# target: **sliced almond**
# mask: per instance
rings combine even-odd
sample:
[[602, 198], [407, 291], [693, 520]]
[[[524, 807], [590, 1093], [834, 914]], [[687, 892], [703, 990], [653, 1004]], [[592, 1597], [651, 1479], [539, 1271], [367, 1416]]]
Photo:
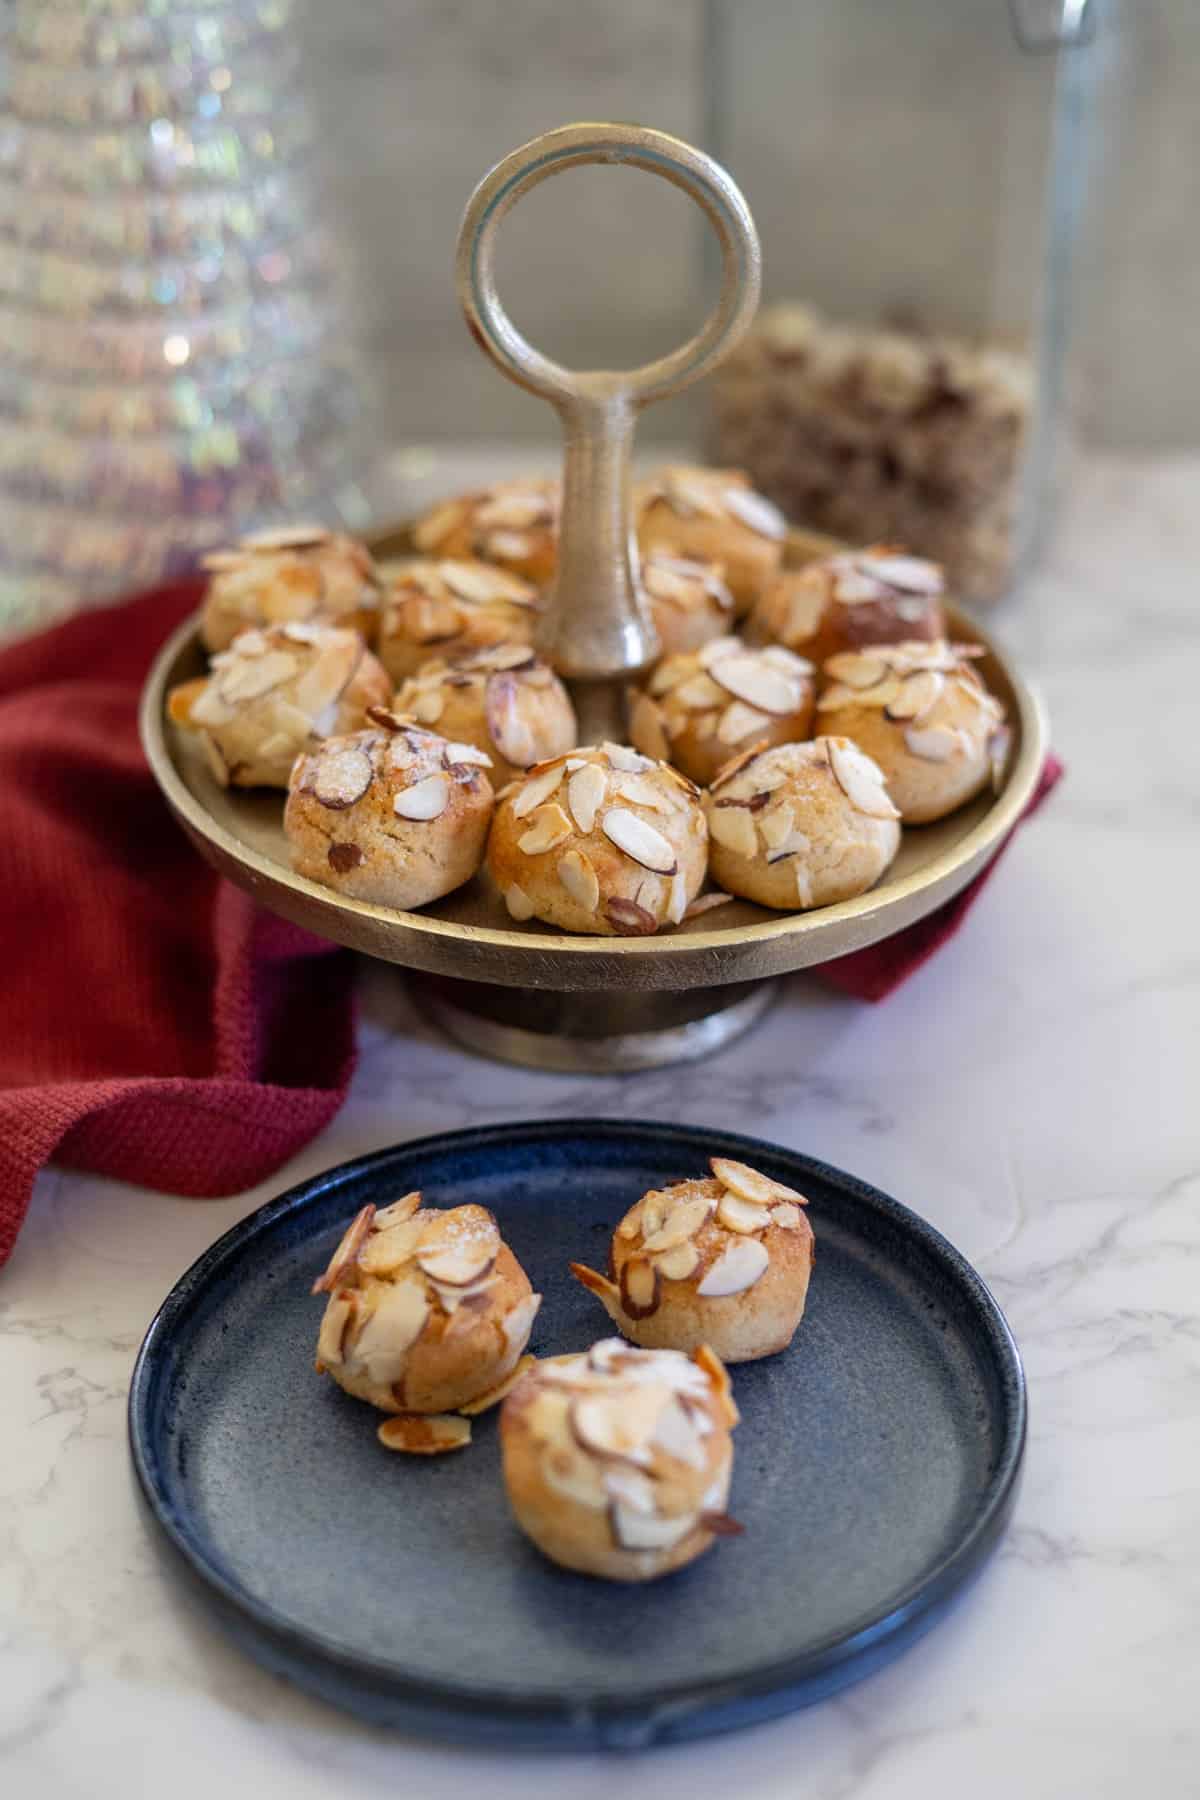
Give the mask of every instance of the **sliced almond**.
[[713, 807], [707, 811], [709, 831], [714, 842], [736, 854], [749, 858], [754, 857], [759, 848], [753, 819], [749, 812], [739, 807]]
[[461, 522], [466, 511], [464, 500], [456, 499], [438, 504], [421, 520], [414, 526], [412, 534], [413, 542], [420, 551], [435, 550]]
[[623, 773], [644, 773], [653, 766], [651, 760], [625, 745], [607, 742], [602, 746], [607, 756], [611, 767]]
[[573, 900], [588, 912], [594, 912], [599, 902], [599, 883], [594, 867], [583, 852], [571, 849], [559, 860], [556, 871], [561, 884]]
[[485, 752], [474, 745], [456, 741], [447, 741], [443, 754], [448, 767], [485, 767], [490, 769], [493, 765], [492, 758]]
[[567, 793], [569, 807], [580, 832], [586, 835], [594, 829], [596, 814], [605, 797], [607, 789], [607, 778], [604, 770], [599, 764], [588, 762], [572, 773], [569, 779]]
[[615, 895], [607, 900], [604, 908], [605, 916], [619, 935], [638, 936], [654, 934], [658, 928], [658, 922], [654, 914], [637, 902]]
[[615, 789], [615, 797], [626, 801], [632, 805], [639, 805], [653, 811], [669, 813], [675, 810], [674, 802], [668, 799], [662, 788], [646, 776], [629, 776], [621, 778]]
[[662, 1397], [652, 1389], [631, 1390], [623, 1388], [616, 1391], [579, 1394], [571, 1403], [569, 1418], [575, 1440], [589, 1453], [650, 1467], [653, 1459], [649, 1441], [662, 1408]]
[[432, 821], [444, 812], [449, 802], [449, 787], [446, 776], [440, 773], [436, 773], [396, 792], [393, 802], [393, 810], [397, 817], [412, 821]]
[[402, 1414], [387, 1419], [378, 1427], [377, 1436], [382, 1446], [390, 1451], [422, 1455], [438, 1455], [461, 1449], [471, 1443], [471, 1427], [468, 1419], [456, 1414]]
[[618, 1465], [604, 1470], [604, 1489], [611, 1499], [622, 1503], [636, 1513], [651, 1515], [657, 1511], [657, 1486], [652, 1479], [636, 1468]]
[[[572, 1262], [567, 1265], [573, 1277], [600, 1301], [619, 1328], [625, 1323], [625, 1317], [620, 1290], [617, 1285], [586, 1265]], [[549, 1373], [551, 1364], [545, 1362], [542, 1366], [543, 1373]]]
[[614, 1501], [609, 1508], [610, 1529], [617, 1547], [632, 1551], [660, 1551], [670, 1549], [682, 1542], [698, 1525], [698, 1514], [691, 1514], [670, 1518], [641, 1513], [618, 1501]]
[[703, 470], [694, 474], [685, 471], [669, 470], [664, 475], [659, 495], [680, 516], [699, 516], [719, 519], [722, 514], [722, 506]]
[[705, 1511], [700, 1514], [699, 1522], [702, 1528], [715, 1536], [730, 1537], [741, 1536], [746, 1528], [738, 1521], [725, 1512]]
[[944, 583], [941, 569], [937, 564], [923, 559], [902, 555], [877, 555], [866, 553], [858, 558], [858, 566], [868, 574], [906, 593], [937, 595], [943, 593]]
[[758, 829], [767, 848], [772, 850], [781, 848], [794, 829], [795, 816], [793, 807], [782, 801], [762, 814], [758, 821]]
[[367, 1372], [370, 1380], [388, 1388], [403, 1378], [410, 1349], [423, 1332], [431, 1310], [424, 1284], [415, 1273], [392, 1284], [379, 1284], [373, 1297], [373, 1307], [354, 1345], [353, 1359]]
[[368, 1204], [359, 1211], [343, 1235], [324, 1273], [314, 1282], [311, 1290], [313, 1294], [328, 1291], [352, 1278], [357, 1280], [357, 1260], [370, 1232], [375, 1212], [374, 1205]]
[[512, 816], [517, 819], [526, 816], [553, 794], [562, 780], [565, 772], [563, 763], [556, 763], [550, 767], [527, 777], [513, 801], [511, 806]]
[[1012, 732], [1008, 726], [1002, 725], [989, 736], [987, 747], [989, 756], [992, 787], [997, 794], [1001, 791], [1012, 741]]
[[823, 674], [855, 690], [868, 689], [882, 681], [888, 673], [888, 664], [880, 656], [865, 652], [849, 651], [836, 654], [827, 659], [823, 666]]
[[804, 1197], [794, 1190], [739, 1161], [720, 1157], [711, 1159], [710, 1164], [713, 1176], [731, 1193], [742, 1199], [757, 1205], [769, 1206], [778, 1201], [789, 1201], [806, 1204]]
[[657, 760], [668, 760], [670, 753], [670, 744], [663, 727], [661, 710], [654, 700], [648, 695], [639, 691], [633, 694], [630, 700], [630, 736], [635, 746], [641, 751]]
[[437, 687], [430, 687], [419, 691], [413, 696], [410, 709], [414, 717], [421, 723], [428, 726], [436, 724], [445, 709], [445, 697]]
[[645, 1240], [643, 1248], [648, 1255], [670, 1250], [690, 1240], [701, 1229], [713, 1210], [713, 1200], [702, 1195], [678, 1204], [672, 1209], [659, 1229]]
[[654, 1424], [653, 1445], [669, 1457], [694, 1469], [705, 1469], [707, 1456], [702, 1436], [688, 1411], [677, 1398], [661, 1409]]
[[698, 673], [670, 690], [670, 701], [689, 710], [706, 710], [721, 706], [725, 697], [717, 683], [707, 673]]
[[678, 868], [672, 880], [667, 910], [667, 921], [673, 925], [680, 924], [687, 910], [688, 898], [688, 882], [683, 870]]
[[384, 1275], [402, 1267], [414, 1257], [424, 1227], [420, 1220], [411, 1219], [372, 1233], [359, 1257], [359, 1266], [365, 1273]]
[[755, 1237], [742, 1236], [731, 1242], [707, 1271], [696, 1290], [699, 1297], [726, 1297], [746, 1290], [759, 1280], [769, 1264], [769, 1254], [763, 1242]]
[[502, 596], [498, 591], [497, 573], [485, 564], [451, 559], [439, 562], [437, 571], [443, 582], [456, 596], [471, 603], [486, 604]]
[[724, 892], [714, 890], [699, 896], [692, 900], [685, 909], [683, 917], [687, 920], [698, 917], [711, 910], [729, 904], [734, 897]]
[[221, 672], [218, 688], [221, 698], [228, 704], [232, 705], [260, 698], [296, 674], [300, 666], [295, 656], [284, 650], [268, 650], [265, 654], [246, 658], [240, 651], [232, 665]]
[[532, 730], [522, 711], [520, 688], [514, 674], [503, 672], [488, 676], [485, 692], [485, 715], [489, 734], [498, 751], [509, 762], [519, 768], [527, 768], [537, 760], [537, 750]]
[[417, 1251], [417, 1264], [430, 1279], [451, 1287], [465, 1287], [479, 1280], [491, 1270], [500, 1247], [500, 1234], [494, 1218], [481, 1206], [467, 1204], [437, 1215], [426, 1224]]
[[357, 1303], [355, 1294], [343, 1291], [331, 1294], [322, 1318], [317, 1345], [316, 1368], [318, 1374], [338, 1365], [342, 1361], [343, 1348], [348, 1328], [357, 1311]]
[[645, 868], [661, 874], [673, 874], [678, 864], [673, 846], [657, 829], [626, 808], [610, 807], [601, 819], [601, 829], [613, 844]]
[[623, 1308], [630, 1318], [637, 1320], [653, 1315], [659, 1305], [659, 1280], [657, 1272], [652, 1263], [642, 1257], [628, 1259], [621, 1267], [618, 1284]]
[[753, 490], [736, 487], [724, 489], [722, 497], [726, 509], [743, 524], [757, 534], [775, 541], [785, 539], [787, 532], [786, 519], [775, 505]]
[[495, 530], [488, 534], [484, 540], [483, 547], [487, 554], [501, 560], [520, 561], [531, 555], [535, 547], [533, 540], [525, 533], [512, 530]]
[[720, 1200], [717, 1210], [718, 1221], [729, 1230], [737, 1234], [752, 1235], [769, 1225], [771, 1214], [766, 1206], [745, 1200], [739, 1196], [727, 1191]]
[[510, 916], [517, 922], [525, 922], [534, 916], [535, 908], [533, 901], [519, 885], [514, 883], [509, 885], [504, 891], [504, 900]]
[[517, 847], [524, 855], [536, 855], [553, 849], [565, 841], [572, 834], [572, 824], [566, 813], [553, 801], [538, 808], [531, 816], [529, 828], [517, 839]]
[[643, 1228], [642, 1218], [643, 1212], [642, 1202], [638, 1202], [620, 1222], [616, 1229], [615, 1236], [625, 1240], [632, 1241], [641, 1235]]
[[661, 1277], [667, 1280], [685, 1280], [694, 1273], [701, 1260], [701, 1253], [693, 1241], [689, 1240], [657, 1256], [655, 1260], [656, 1266]]
[[771, 1208], [770, 1215], [771, 1221], [781, 1228], [790, 1230], [800, 1228], [802, 1217], [801, 1209], [796, 1203], [788, 1201], [780, 1203]]
[[907, 726], [904, 732], [905, 744], [910, 753], [920, 759], [938, 763], [950, 760], [962, 749], [961, 734], [953, 728], [935, 725], [927, 727]]
[[200, 677], [178, 685], [169, 691], [167, 706], [168, 715], [175, 724], [186, 725], [190, 722], [193, 706], [209, 685], [206, 677]]
[[793, 871], [798, 907], [801, 911], [813, 908], [815, 896], [810, 872], [804, 864], [797, 862]]
[[316, 798], [326, 808], [338, 810], [347, 808], [363, 797], [371, 785], [374, 773], [371, 757], [364, 751], [354, 747], [338, 751], [328, 750], [316, 758], [313, 791]]
[[758, 711], [778, 716], [784, 716], [798, 710], [804, 697], [799, 679], [779, 668], [760, 653], [744, 652], [723, 656], [711, 665], [712, 679], [728, 692]]
[[421, 1194], [419, 1190], [414, 1190], [403, 1196], [398, 1200], [376, 1211], [373, 1221], [373, 1229], [378, 1232], [411, 1219], [421, 1206]]
[[887, 716], [893, 720], [918, 720], [931, 710], [943, 692], [944, 678], [939, 672], [931, 670], [920, 670], [909, 676], [900, 683], [897, 693], [886, 703]]
[[501, 1325], [505, 1338], [510, 1348], [523, 1349], [529, 1338], [533, 1324], [542, 1303], [542, 1294], [533, 1293], [525, 1296], [515, 1304], [503, 1318]]
[[508, 1376], [492, 1388], [459, 1408], [459, 1413], [467, 1418], [477, 1416], [501, 1403], [530, 1369], [536, 1367], [537, 1359], [531, 1355], [522, 1355]]
[[296, 550], [312, 547], [329, 542], [331, 535], [329, 529], [321, 525], [307, 522], [261, 530], [244, 536], [239, 541], [241, 548], [253, 552], [270, 552], [287, 549]]
[[709, 1345], [705, 1344], [692, 1353], [692, 1363], [703, 1373], [719, 1402], [725, 1417], [725, 1423], [732, 1428], [739, 1422], [739, 1413], [733, 1397], [731, 1380], [726, 1367]]
[[719, 768], [710, 786], [710, 791], [714, 792], [719, 788], [724, 787], [768, 749], [768, 745], [765, 739], [733, 756]]
[[881, 771], [865, 754], [847, 740], [830, 738], [827, 744], [831, 769], [838, 784], [854, 808], [868, 817], [889, 820], [898, 819], [900, 815], [886, 792]]
[[765, 714], [741, 701], [733, 701], [724, 710], [716, 723], [716, 736], [722, 744], [733, 745], [743, 742], [749, 737], [761, 734], [768, 725], [768, 720]]

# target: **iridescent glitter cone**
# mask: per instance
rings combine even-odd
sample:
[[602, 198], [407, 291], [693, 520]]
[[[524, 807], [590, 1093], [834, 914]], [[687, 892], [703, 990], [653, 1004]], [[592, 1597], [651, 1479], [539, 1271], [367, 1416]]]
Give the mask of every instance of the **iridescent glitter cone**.
[[0, 25], [0, 637], [189, 566], [201, 550], [251, 524], [304, 515], [361, 524], [360, 489], [371, 449], [352, 352], [336, 290], [334, 251], [317, 227], [301, 166], [312, 154], [312, 131], [297, 81], [287, 0], [199, 0], [148, 7], [140, 0], [18, 0]]

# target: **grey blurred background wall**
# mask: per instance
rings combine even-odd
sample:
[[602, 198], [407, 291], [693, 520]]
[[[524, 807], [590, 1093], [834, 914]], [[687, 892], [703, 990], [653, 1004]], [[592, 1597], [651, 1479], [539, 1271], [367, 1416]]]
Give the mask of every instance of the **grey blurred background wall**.
[[[1008, 34], [1007, 0], [953, 0], [957, 36], [946, 44], [944, 0], [606, 0], [601, 5], [509, 0], [303, 0], [302, 49], [323, 128], [322, 176], [347, 260], [379, 403], [396, 443], [450, 436], [546, 438], [545, 408], [490, 373], [467, 339], [454, 302], [451, 269], [458, 218], [469, 189], [495, 158], [543, 128], [573, 118], [641, 118], [719, 150], [746, 188], [765, 236], [769, 295], [809, 289], [825, 304], [850, 313], [886, 265], [899, 294], [935, 291], [946, 323], [1011, 325], [1041, 262], [1041, 240], [1027, 210], [1049, 152], [1055, 58], [1031, 58], [1001, 85], [990, 74]], [[1172, 447], [1200, 440], [1200, 235], [1193, 224], [1200, 61], [1199, 0], [1097, 0], [1099, 29], [1092, 55], [1092, 140], [1071, 150], [1087, 157], [1086, 199], [1071, 297], [1070, 372], [1085, 435], [1106, 445]], [[576, 172], [532, 194], [504, 226], [500, 287], [515, 318], [537, 343], [578, 364], [631, 364], [672, 345], [705, 310], [702, 227], [681, 196], [641, 175], [597, 170]], [[900, 156], [911, 159], [912, 208], [872, 201], [875, 162], [893, 181]], [[651, 423], [657, 435], [680, 435], [696, 422], [696, 399], [661, 408]], [[937, 206], [923, 205], [916, 145], [937, 185]], [[861, 228], [852, 244], [838, 228], [851, 205]]]

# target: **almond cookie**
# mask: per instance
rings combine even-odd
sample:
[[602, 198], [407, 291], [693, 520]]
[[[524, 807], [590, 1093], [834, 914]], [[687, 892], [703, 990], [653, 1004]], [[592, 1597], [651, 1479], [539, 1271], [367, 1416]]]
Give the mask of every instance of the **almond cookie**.
[[531, 644], [539, 613], [538, 594], [528, 583], [505, 571], [484, 563], [462, 560], [434, 561], [411, 559], [384, 566], [385, 590], [381, 606], [378, 649], [381, 661], [397, 685], [412, 675], [430, 658], [453, 659], [497, 644]]
[[458, 741], [474, 744], [491, 757], [493, 784], [498, 787], [523, 775], [530, 766], [573, 749], [577, 740], [576, 716], [567, 691], [552, 669], [523, 644], [500, 645], [449, 661], [439, 659], [425, 663], [397, 692], [393, 709]]
[[665, 924], [678, 924], [704, 881], [708, 835], [697, 789], [676, 770], [614, 743], [584, 748], [538, 767], [500, 798], [488, 846], [488, 870], [516, 921], [536, 917], [570, 932], [600, 935], [649, 935]]
[[779, 573], [756, 603], [747, 626], [747, 637], [754, 643], [779, 643], [819, 664], [838, 652], [873, 645], [942, 638], [946, 628], [942, 599], [944, 588], [941, 566], [885, 545], [817, 560], [796, 571]]
[[654, 550], [641, 561], [641, 580], [658, 637], [662, 657], [697, 650], [728, 631], [733, 612], [733, 599], [719, 565]]
[[437, 504], [418, 521], [411, 532], [415, 547], [423, 556], [479, 559], [503, 568], [541, 588], [554, 575], [561, 491], [559, 481], [529, 477], [498, 482], [487, 488]]
[[201, 615], [201, 639], [210, 652], [223, 651], [245, 628], [319, 619], [356, 630], [370, 641], [376, 630], [380, 583], [370, 552], [355, 539], [317, 526], [296, 526], [244, 536], [235, 547], [214, 551], [201, 560], [210, 577]]
[[912, 642], [833, 656], [825, 664], [817, 715], [824, 730], [851, 738], [878, 764], [886, 779], [888, 790], [906, 825], [938, 820], [973, 798], [991, 781], [999, 789], [1010, 742], [1003, 704], [985, 688], [971, 660], [984, 653], [976, 646], [940, 642]]
[[437, 1418], [459, 1410], [476, 1413], [501, 1400], [520, 1365], [541, 1300], [501, 1235], [495, 1217], [481, 1205], [469, 1204], [445, 1210], [424, 1206], [420, 1192], [413, 1192], [380, 1209], [368, 1204], [354, 1218], [312, 1292], [329, 1295], [318, 1336], [316, 1368], [348, 1393], [396, 1417], [379, 1428], [385, 1447], [429, 1454], [460, 1447], [471, 1437], [466, 1421]]
[[582, 1353], [543, 1360], [522, 1376], [504, 1402], [500, 1423], [504, 1478], [516, 1522], [546, 1556], [565, 1567], [614, 1581], [647, 1581], [686, 1565], [711, 1547], [718, 1536], [735, 1535], [742, 1529], [725, 1513], [732, 1471], [732, 1430], [738, 1419], [726, 1372], [712, 1350], [701, 1349], [692, 1360], [672, 1350], [644, 1351], [610, 1338]]
[[778, 744], [808, 737], [814, 716], [815, 683], [812, 665], [779, 646], [750, 650], [735, 636], [715, 640], [697, 652], [669, 656], [656, 666], [643, 692], [630, 696], [630, 739], [641, 752], [668, 760], [701, 786], [708, 784], [731, 756], [750, 743]]
[[403, 721], [384, 707], [372, 707], [367, 730], [326, 741], [318, 750], [296, 761], [283, 820], [296, 873], [360, 900], [401, 910], [422, 906], [462, 885], [480, 869], [495, 798], [485, 772], [488, 756], [473, 745], [453, 742]]
[[787, 530], [785, 518], [774, 505], [752, 489], [745, 474], [737, 470], [717, 470], [695, 466], [667, 466], [634, 487], [637, 540], [644, 556], [659, 550], [720, 564], [739, 615], [747, 611], [780, 567]]
[[894, 859], [900, 842], [899, 815], [888, 794], [880, 768], [847, 737], [822, 737], [810, 742], [750, 751], [735, 759], [718, 775], [704, 801], [710, 832], [710, 871], [719, 888], [765, 906], [784, 911], [807, 910], [855, 897], [871, 888]]
[[387, 701], [391, 690], [386, 673], [355, 631], [317, 623], [298, 622], [242, 632], [227, 649], [213, 657], [209, 677], [175, 688], [168, 704], [174, 722], [196, 732], [214, 776], [222, 786], [287, 788], [292, 766], [300, 752], [315, 741], [360, 727], [369, 706]]
[[741, 1362], [776, 1354], [790, 1343], [804, 1310], [815, 1253], [813, 1233], [802, 1210], [806, 1197], [735, 1160], [712, 1158], [710, 1178], [687, 1180], [648, 1193], [621, 1219], [611, 1240], [610, 1280], [581, 1264], [571, 1264], [573, 1275], [599, 1299], [622, 1334], [643, 1347], [693, 1351], [707, 1343], [726, 1362]]

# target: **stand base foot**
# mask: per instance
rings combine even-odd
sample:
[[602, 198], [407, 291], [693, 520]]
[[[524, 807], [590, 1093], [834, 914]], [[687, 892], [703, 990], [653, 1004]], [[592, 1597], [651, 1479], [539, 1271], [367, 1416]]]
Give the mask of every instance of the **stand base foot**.
[[510, 988], [423, 975], [409, 977], [419, 1007], [453, 1040], [479, 1055], [536, 1069], [567, 1073], [629, 1073], [702, 1058], [724, 1047], [758, 1021], [776, 995], [778, 983], [770, 980], [688, 990], [641, 993], [569, 993]]

